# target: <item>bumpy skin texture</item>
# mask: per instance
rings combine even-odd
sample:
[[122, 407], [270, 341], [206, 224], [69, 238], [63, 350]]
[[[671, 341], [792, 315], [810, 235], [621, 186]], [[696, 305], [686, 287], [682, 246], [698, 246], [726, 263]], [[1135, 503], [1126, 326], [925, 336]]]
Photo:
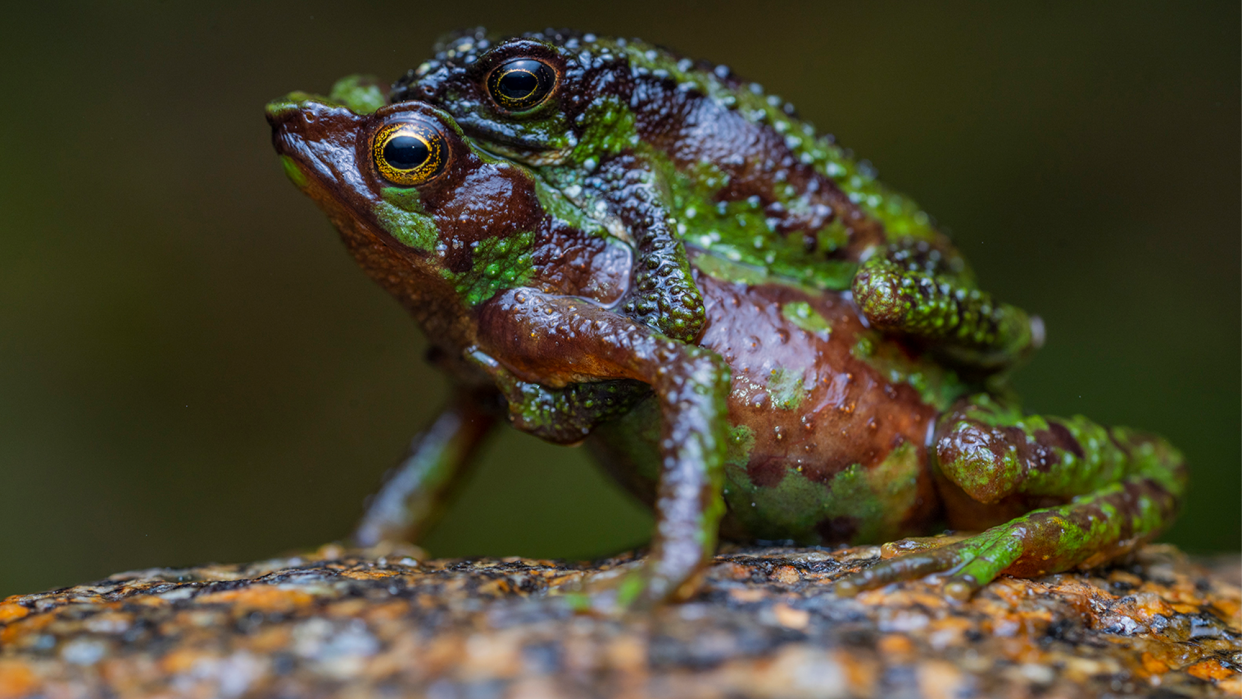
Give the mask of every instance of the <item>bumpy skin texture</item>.
[[[585, 212], [575, 190], [506, 157], [484, 150], [446, 112], [420, 101], [387, 104], [373, 82], [349, 77], [327, 99], [296, 93], [267, 106], [274, 144], [292, 181], [322, 207], [363, 269], [408, 309], [432, 341], [432, 359], [455, 379], [457, 396], [382, 490], [354, 536], [362, 544], [421, 534], [430, 525], [478, 446], [505, 413], [517, 428], [560, 443], [585, 440], [607, 469], [656, 510], [658, 523], [646, 566], [616, 591], [621, 602], [654, 603], [688, 597], [720, 534], [740, 540], [785, 540], [808, 544], [867, 543], [933, 531], [941, 520], [987, 531], [940, 548], [918, 547], [841, 583], [842, 592], [947, 571], [950, 594], [966, 595], [1003, 572], [1030, 575], [1097, 563], [1149, 539], [1171, 520], [1186, 480], [1180, 455], [1159, 438], [1095, 425], [1081, 416], [1067, 420], [1026, 415], [991, 392], [987, 372], [962, 371], [940, 361], [948, 350], [990, 352], [1021, 334], [985, 295], [955, 291], [941, 237], [900, 239], [858, 270], [853, 258], [774, 237], [767, 248], [693, 243], [671, 247], [679, 272], [664, 274], [698, 298], [691, 342], [676, 317], [646, 312], [643, 285], [662, 258], [593, 203]], [[855, 210], [857, 227], [835, 250], [878, 250], [890, 224]], [[891, 288], [869, 316], [858, 285]], [[394, 133], [419, 134], [423, 145], [388, 151]], [[896, 305], [905, 325], [872, 327]], [[776, 210], [747, 193], [743, 207], [766, 215]], [[736, 212], [736, 230], [772, 231]], [[734, 200], [721, 200], [715, 221], [727, 221]], [[788, 170], [812, 182], [818, 171], [794, 164]], [[699, 185], [663, 172], [685, 192]]]
[[[726, 67], [691, 61], [645, 42], [550, 30], [497, 41], [479, 29], [446, 38], [434, 57], [394, 84], [391, 101], [421, 100], [446, 109], [480, 144], [527, 164], [592, 215], [611, 224], [634, 241], [639, 262], [626, 313], [674, 338], [692, 341], [702, 324], [702, 305], [678, 242], [798, 279], [827, 291], [853, 288], [863, 314], [877, 326], [943, 352], [941, 358], [975, 370], [998, 371], [1011, 365], [1043, 342], [1024, 310], [979, 299], [969, 270], [959, 254], [912, 201], [879, 185], [869, 167], [855, 162], [828, 137], [821, 137], [784, 102], [741, 80]], [[515, 112], [497, 100], [492, 78], [514, 60], [537, 60], [557, 75], [554, 88], [536, 105]], [[932, 282], [944, 300], [909, 303], [903, 286], [918, 289]], [[920, 311], [935, 304], [935, 318]]]

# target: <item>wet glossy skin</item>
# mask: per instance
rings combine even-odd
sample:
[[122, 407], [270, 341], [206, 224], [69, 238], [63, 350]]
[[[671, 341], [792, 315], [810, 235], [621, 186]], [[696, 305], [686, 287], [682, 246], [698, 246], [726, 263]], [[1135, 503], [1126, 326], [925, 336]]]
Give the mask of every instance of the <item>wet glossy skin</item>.
[[[552, 172], [487, 152], [445, 112], [419, 101], [387, 105], [374, 85], [348, 78], [326, 99], [296, 94], [268, 106], [274, 141], [292, 180], [324, 209], [363, 268], [410, 311], [433, 342], [432, 358], [454, 377], [457, 395], [377, 498], [354, 537], [361, 543], [420, 536], [431, 523], [478, 446], [505, 413], [514, 426], [555, 442], [587, 441], [609, 471], [656, 509], [658, 524], [646, 567], [620, 588], [622, 602], [682, 599], [695, 591], [695, 574], [714, 550], [717, 533], [737, 539], [793, 540], [803, 543], [878, 542], [935, 529], [939, 523], [990, 530], [952, 545], [892, 559], [843, 584], [845, 591], [948, 570], [950, 594], [967, 594], [1004, 571], [1029, 575], [1097, 562], [1155, 535], [1172, 517], [1186, 477], [1179, 455], [1159, 438], [1097, 426], [1084, 418], [1058, 419], [1025, 414], [986, 391], [988, 372], [1017, 355], [988, 334], [990, 319], [1030, 324], [1018, 308], [995, 311], [986, 295], [968, 293], [945, 264], [944, 241], [931, 230], [928, 245], [896, 246], [858, 271], [857, 260], [889, 237], [883, 218], [855, 209], [857, 225], [839, 248], [787, 247], [794, 232], [824, 234], [828, 227], [792, 228], [774, 238], [768, 225], [734, 214], [737, 228], [758, 225], [764, 264], [741, 254], [723, 233], [717, 242], [666, 233], [625, 212], [672, 206], [684, 215], [704, 202], [671, 198], [645, 185], [681, 175], [651, 170], [650, 151], [614, 154], [622, 196], [589, 200], [607, 188], [587, 175], [566, 186], [569, 169]], [[892, 314], [898, 327], [873, 322]], [[682, 176], [683, 194], [698, 185]], [[869, 288], [872, 302], [851, 296]], [[954, 371], [935, 359], [957, 359]], [[789, 266], [797, 248], [803, 267]], [[804, 183], [820, 176], [803, 169]]]
[[[395, 84], [390, 100], [421, 100], [444, 108], [484, 147], [530, 165], [539, 176], [622, 237], [633, 240], [642, 264], [625, 310], [674, 338], [691, 340], [702, 326], [702, 303], [694, 288], [682, 247], [698, 248], [826, 290], [852, 290], [870, 324], [901, 335], [970, 370], [995, 371], [1007, 367], [1042, 343], [1042, 327], [1019, 309], [996, 302], [977, 290], [965, 261], [913, 201], [882, 186], [871, 171], [795, 115], [792, 106], [735, 76], [728, 68], [690, 60], [645, 42], [551, 30], [500, 40], [477, 29], [446, 38], [435, 55]], [[497, 82], [513, 68], [530, 69], [542, 70], [547, 83], [518, 105], [497, 92]]]
[[[719, 279], [699, 271], [694, 277], [705, 298], [706, 323], [699, 345], [720, 354], [732, 369], [732, 388], [728, 400], [731, 448], [725, 467], [724, 498], [729, 507], [722, 529], [732, 539], [792, 540], [807, 544], [889, 541], [902, 535], [926, 532], [940, 511], [924, 444], [937, 412], [908, 383], [890, 380], [851, 351], [861, 336], [877, 337], [861, 325], [855, 306], [837, 293], [823, 293], [775, 282], [748, 284]], [[634, 434], [654, 436], [656, 419], [641, 405], [633, 413], [599, 428], [590, 446], [615, 476], [648, 502], [658, 475], [651, 440], [634, 440]]]

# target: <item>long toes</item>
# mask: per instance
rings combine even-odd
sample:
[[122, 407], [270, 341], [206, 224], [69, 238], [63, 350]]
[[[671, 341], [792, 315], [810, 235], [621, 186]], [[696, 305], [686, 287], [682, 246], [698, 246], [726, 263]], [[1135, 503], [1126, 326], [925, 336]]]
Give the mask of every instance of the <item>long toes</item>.
[[934, 574], [948, 571], [948, 577], [943, 589], [946, 595], [959, 600], [966, 600], [976, 591], [991, 581], [1022, 556], [1024, 548], [1022, 539], [1006, 530], [1000, 529], [973, 536], [943, 547], [906, 553], [848, 576], [836, 584], [836, 593], [841, 596], [852, 596], [864, 590], [873, 589], [895, 582], [918, 579]]
[[993, 540], [981, 542], [973, 548], [973, 553], [959, 569], [953, 571], [944, 587], [945, 593], [954, 598], [963, 600], [967, 599], [976, 591], [993, 580], [1023, 554], [1022, 541], [1012, 537], [1001, 537]]
[[877, 564], [867, 569], [846, 577], [836, 584], [835, 589], [839, 596], [852, 597], [864, 590], [874, 589], [895, 582], [923, 577], [952, 568], [960, 562], [960, 558], [955, 550], [956, 546], [950, 546], [923, 552], [906, 554]]

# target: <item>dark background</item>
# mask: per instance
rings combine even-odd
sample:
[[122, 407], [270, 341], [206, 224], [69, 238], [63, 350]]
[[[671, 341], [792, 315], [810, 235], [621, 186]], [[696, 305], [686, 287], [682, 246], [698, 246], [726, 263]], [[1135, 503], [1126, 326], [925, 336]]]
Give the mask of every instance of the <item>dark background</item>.
[[[441, 402], [446, 384], [422, 364], [423, 339], [397, 306], [357, 269], [321, 213], [281, 175], [262, 114], [263, 103], [294, 89], [323, 92], [342, 74], [370, 71], [388, 81], [422, 61], [441, 32], [480, 22], [505, 33], [556, 25], [643, 38], [728, 65], [797, 105], [803, 115], [876, 164], [885, 182], [914, 196], [946, 226], [976, 267], [985, 288], [1044, 317], [1050, 341], [1016, 380], [1030, 410], [1074, 414], [1161, 431], [1188, 454], [1194, 482], [1183, 516], [1165, 538], [1196, 552], [1239, 551], [1240, 438], [1239, 3], [1141, 2], [1096, 3], [565, 3], [289, 2], [207, 8], [202, 3], [42, 4], [6, 9], [0, 39], [0, 596], [79, 582], [134, 567], [259, 558], [345, 535], [379, 478]], [[650, 517], [599, 477], [581, 451], [547, 446], [511, 431], [492, 445], [474, 482], [428, 543], [433, 554], [599, 555], [641, 543]]]

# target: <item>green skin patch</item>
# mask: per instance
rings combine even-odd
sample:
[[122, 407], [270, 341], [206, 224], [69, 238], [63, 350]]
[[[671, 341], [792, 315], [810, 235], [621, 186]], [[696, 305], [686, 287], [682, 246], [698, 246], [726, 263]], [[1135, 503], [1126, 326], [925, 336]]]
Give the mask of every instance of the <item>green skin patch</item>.
[[[646, 147], [640, 147], [649, 161], [659, 164], [657, 170], [663, 173], [668, 186], [668, 206], [678, 221], [677, 232], [686, 244], [712, 253], [729, 261], [762, 268], [771, 274], [810, 287], [827, 290], [848, 290], [857, 268], [857, 262], [828, 260], [824, 256], [846, 242], [846, 231], [839, 223], [830, 225], [815, 250], [808, 250], [772, 230], [757, 198], [740, 201], [715, 202], [716, 193], [728, 185], [729, 176], [712, 163], [702, 163], [690, 174], [677, 169], [664, 154]], [[795, 207], [794, 200], [783, 202], [789, 208]]]
[[285, 174], [292, 183], [300, 189], [305, 190], [309, 185], [309, 180], [293, 159], [285, 155], [281, 155], [280, 160], [282, 168]]
[[823, 539], [817, 529], [823, 522], [832, 522], [853, 532], [852, 543], [880, 543], [900, 536], [902, 519], [914, 508], [920, 467], [917, 451], [910, 443], [904, 443], [891, 452], [883, 462], [870, 469], [855, 464], [838, 473], [827, 484], [809, 481], [797, 467], [790, 467], [775, 488], [753, 485], [746, 470], [747, 460], [732, 458], [726, 462], [725, 499], [734, 515], [754, 538], [773, 540], [791, 540], [805, 544], [817, 544]]
[[740, 283], [754, 286], [775, 281], [765, 269], [758, 267], [729, 261], [723, 258], [710, 255], [697, 255], [693, 261], [694, 267], [714, 278], [731, 283]]
[[812, 308], [809, 303], [800, 301], [784, 304], [781, 310], [782, 317], [788, 320], [807, 332], [826, 338], [831, 330], [831, 323]]
[[802, 403], [807, 394], [804, 377], [801, 373], [781, 368], [777, 368], [772, 371], [767, 383], [768, 389], [773, 405], [779, 409], [786, 410], [796, 410]]
[[405, 246], [423, 252], [432, 252], [438, 243], [440, 234], [433, 221], [425, 212], [421, 205], [418, 191], [412, 188], [394, 187], [386, 187], [380, 192], [384, 202], [376, 208], [376, 215], [383, 227], [395, 238]]
[[460, 275], [445, 270], [444, 275], [454, 286], [465, 303], [472, 308], [491, 298], [500, 291], [525, 285], [533, 276], [534, 271], [531, 257], [534, 243], [534, 232], [522, 231], [505, 238], [489, 238], [477, 243], [474, 249], [474, 261], [471, 270]]
[[638, 142], [634, 116], [632, 112], [615, 97], [609, 96], [595, 102], [585, 113], [583, 119], [589, 125], [567, 160], [568, 164], [575, 168], [584, 167], [587, 171], [594, 168], [587, 162], [593, 159], [597, 165], [601, 156], [615, 154], [633, 146]]

